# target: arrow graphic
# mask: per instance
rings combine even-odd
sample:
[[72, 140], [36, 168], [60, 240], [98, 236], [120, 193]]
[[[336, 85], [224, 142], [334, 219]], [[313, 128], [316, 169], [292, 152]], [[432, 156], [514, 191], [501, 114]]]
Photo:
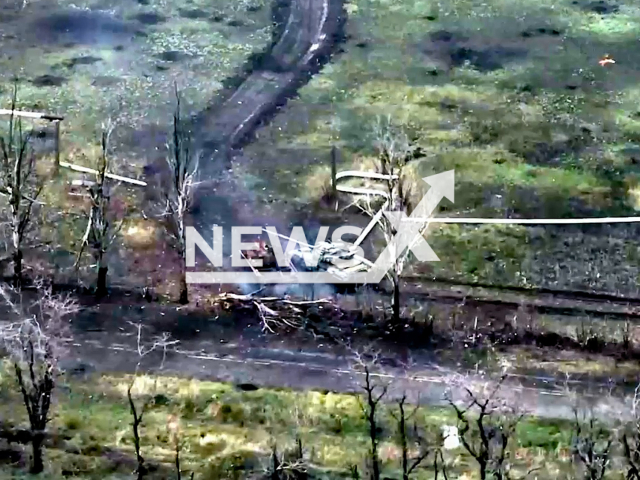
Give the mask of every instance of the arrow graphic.
[[426, 222], [405, 221], [409, 219], [429, 218], [444, 197], [454, 202], [454, 169], [442, 173], [423, 178], [431, 187], [427, 193], [414, 209], [408, 218], [405, 212], [393, 211], [387, 211], [383, 213], [392, 224], [397, 233], [376, 261], [367, 275], [369, 282], [376, 283], [381, 281], [397, 259], [401, 256], [406, 248], [410, 249], [420, 261], [439, 261], [438, 257], [430, 246], [422, 236], [421, 232]]
[[[247, 283], [278, 284], [351, 283], [360, 284], [379, 283], [408, 247], [420, 261], [438, 261], [440, 260], [420, 233], [443, 198], [454, 201], [454, 169], [422, 179], [431, 187], [408, 217], [404, 212], [382, 210], [376, 214], [376, 218], [384, 214], [394, 227], [396, 234], [373, 265], [367, 261], [371, 266], [368, 271], [349, 273], [338, 279], [333, 272], [294, 272], [290, 273], [276, 272], [263, 272], [258, 280], [254, 272], [187, 272], [187, 283]], [[370, 195], [372, 191], [368, 190], [366, 194]]]

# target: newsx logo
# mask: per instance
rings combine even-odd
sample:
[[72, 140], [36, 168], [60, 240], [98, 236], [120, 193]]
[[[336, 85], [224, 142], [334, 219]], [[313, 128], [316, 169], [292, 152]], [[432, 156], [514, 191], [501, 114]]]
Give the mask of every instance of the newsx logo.
[[[440, 260], [421, 233], [444, 197], [454, 202], [454, 169], [422, 179], [431, 187], [408, 216], [404, 211], [391, 211], [383, 209], [377, 213], [365, 229], [352, 225], [339, 227], [333, 231], [330, 243], [326, 241], [330, 227], [322, 226], [319, 230], [313, 247], [308, 241], [302, 226], [293, 227], [290, 237], [279, 234], [273, 226], [264, 228], [260, 227], [235, 226], [231, 228], [232, 266], [236, 268], [251, 267], [253, 272], [231, 271], [214, 271], [186, 272], [187, 283], [206, 284], [243, 283], [355, 283], [360, 284], [379, 283], [408, 248], [420, 262]], [[213, 228], [213, 243], [209, 244], [192, 226], [185, 229], [186, 267], [195, 267], [195, 251], [198, 246], [212, 265], [219, 268], [224, 266], [223, 239], [223, 227], [216, 224]], [[254, 269], [263, 267], [263, 259], [249, 252], [260, 250], [266, 253], [262, 242], [243, 242], [243, 235], [261, 235], [265, 231], [268, 235], [272, 252], [279, 268], [295, 267], [291, 262], [294, 257], [302, 258], [308, 269], [316, 269], [321, 259], [334, 265], [340, 270], [305, 272], [292, 268], [290, 273], [283, 275], [281, 271], [261, 273]], [[365, 259], [363, 250], [359, 245], [362, 239], [383, 216], [395, 228], [395, 233], [374, 263]], [[349, 269], [350, 265], [358, 267], [360, 261], [367, 267], [364, 271]], [[345, 235], [355, 235], [359, 239], [354, 243], [344, 240]], [[284, 251], [279, 238], [289, 239]]]
[[[243, 241], [242, 236], [256, 236], [266, 232], [277, 264], [281, 268], [289, 267], [291, 256], [296, 249], [302, 252], [305, 265], [309, 268], [316, 268], [320, 259], [320, 255], [314, 253], [302, 226], [293, 227], [290, 236], [280, 235], [274, 227], [233, 226], [231, 230], [231, 264], [233, 268], [263, 267], [263, 260], [259, 258], [250, 258], [246, 253], [260, 250], [259, 244], [255, 241], [249, 242]], [[186, 227], [185, 235], [186, 245], [186, 267], [195, 267], [196, 245], [214, 267], [224, 267], [223, 238], [223, 227], [216, 224], [213, 228], [213, 241], [210, 245], [194, 227]], [[364, 257], [363, 249], [344, 239], [345, 235], [353, 235], [358, 237], [364, 229], [356, 226], [341, 226], [333, 231], [331, 238], [331, 243], [340, 245], [344, 249], [357, 256]], [[313, 246], [327, 241], [330, 227], [322, 226], [319, 230]], [[333, 263], [339, 266], [351, 264], [350, 260], [333, 259]], [[282, 248], [280, 237], [289, 239], [285, 249]]]

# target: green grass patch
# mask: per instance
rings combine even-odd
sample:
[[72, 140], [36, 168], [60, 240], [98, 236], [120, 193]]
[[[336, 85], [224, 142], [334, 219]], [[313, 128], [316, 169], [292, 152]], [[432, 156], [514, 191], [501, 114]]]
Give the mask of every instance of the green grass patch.
[[[434, 3], [399, 0], [355, 0], [347, 3], [349, 39], [343, 52], [302, 90], [280, 119], [262, 131], [257, 142], [246, 149], [262, 160], [266, 154], [275, 171], [288, 171], [292, 165], [312, 165], [296, 173], [307, 179], [276, 175], [262, 186], [277, 194], [287, 191], [287, 201], [309, 202], [321, 195], [326, 181], [330, 144], [341, 149], [341, 169], [370, 168], [374, 147], [373, 126], [380, 116], [389, 116], [394, 124], [403, 127], [422, 155], [415, 162], [416, 178], [452, 168], [456, 170], [456, 201], [452, 206], [445, 200], [439, 207], [440, 213], [485, 217], [563, 218], [588, 216], [633, 215], [640, 206], [637, 167], [640, 120], [635, 66], [640, 59], [636, 38], [640, 27], [637, 5], [629, 1], [617, 2], [618, 10], [601, 15], [589, 10], [588, 3], [506, 0], [488, 3], [458, 0]], [[539, 246], [553, 244], [553, 251], [562, 252], [562, 241], [549, 230], [522, 235], [517, 227], [479, 231], [466, 228], [430, 233], [436, 253], [449, 265], [428, 268], [460, 278], [553, 287], [554, 274], [531, 265], [546, 253]], [[587, 271], [582, 278], [572, 275], [563, 282], [570, 289], [586, 284], [606, 292], [617, 283], [631, 294], [636, 273], [604, 266], [608, 280], [603, 282]], [[597, 261], [592, 250], [570, 252], [577, 265]], [[497, 261], [487, 264], [485, 236], [494, 238]], [[607, 236], [593, 230], [591, 242], [607, 249]], [[548, 258], [544, 268], [553, 268], [564, 260], [562, 253]], [[607, 53], [617, 62], [604, 68], [598, 62]], [[616, 265], [629, 263], [624, 255], [609, 260]], [[416, 195], [425, 190], [418, 180]], [[272, 155], [263, 153], [274, 147], [278, 150]]]
[[[133, 392], [138, 402], [151, 398], [151, 405], [145, 416], [141, 434], [144, 457], [149, 461], [158, 462], [169, 468], [173, 459], [171, 439], [167, 425], [170, 415], [179, 418], [181, 435], [184, 442], [183, 467], [195, 471], [204, 478], [225, 478], [234, 471], [259, 470], [264, 466], [275, 440], [282, 451], [293, 447], [297, 435], [301, 438], [309, 460], [321, 477], [334, 478], [347, 475], [351, 465], [362, 465], [368, 449], [368, 427], [357, 396], [310, 391], [266, 390], [243, 392], [228, 384], [174, 378], [141, 376], [137, 379]], [[63, 435], [81, 453], [73, 455], [57, 449], [47, 451], [49, 479], [61, 477], [63, 469], [80, 478], [106, 478], [122, 470], [109, 459], [116, 453], [132, 458], [133, 445], [126, 391], [130, 377], [105, 376], [91, 378], [83, 382], [70, 381], [60, 385], [56, 392], [55, 417], [50, 429]], [[519, 428], [513, 452], [528, 462], [537, 457], [558, 468], [567, 468], [557, 453], [568, 445], [567, 423], [527, 418]], [[385, 472], [392, 475], [399, 471], [399, 451], [395, 430], [396, 421], [392, 415], [398, 408], [386, 403], [381, 409], [379, 419], [383, 442], [380, 450]], [[441, 426], [455, 424], [454, 417], [449, 409], [421, 407], [415, 418], [426, 430], [429, 441], [437, 445]], [[26, 419], [9, 371], [2, 371], [2, 417], [8, 421], [24, 424]], [[446, 453], [452, 470], [461, 474], [474, 468], [471, 459], [460, 451]], [[429, 478], [429, 471], [420, 471], [417, 478]]]
[[[66, 155], [76, 151], [83, 152], [86, 145], [93, 142], [102, 123], [111, 117], [122, 133], [154, 125], [167, 128], [171, 121], [174, 101], [174, 83], [181, 89], [185, 114], [198, 112], [213, 99], [222, 86], [222, 80], [234, 74], [252, 52], [262, 49], [271, 40], [271, 21], [269, 9], [265, 1], [245, 2], [185, 2], [177, 0], [164, 0], [147, 7], [134, 2], [100, 2], [86, 0], [78, 2], [61, 2], [58, 7], [29, 2], [21, 14], [26, 20], [34, 18], [46, 11], [53, 15], [57, 8], [83, 8], [101, 11], [110, 10], [119, 18], [133, 22], [139, 14], [157, 13], [163, 18], [157, 24], [141, 25], [145, 35], [121, 47], [108, 44], [82, 45], [31, 45], [20, 42], [19, 31], [14, 43], [8, 42], [0, 57], [0, 91], [8, 92], [15, 76], [20, 77], [19, 108], [63, 115], [63, 147]], [[61, 86], [36, 86], [29, 82], [40, 75], [52, 75], [66, 80]], [[95, 58], [94, 63], [69, 66], [73, 59], [90, 56]], [[131, 161], [127, 152], [121, 151], [119, 155]], [[221, 17], [219, 22], [212, 21], [212, 17]]]

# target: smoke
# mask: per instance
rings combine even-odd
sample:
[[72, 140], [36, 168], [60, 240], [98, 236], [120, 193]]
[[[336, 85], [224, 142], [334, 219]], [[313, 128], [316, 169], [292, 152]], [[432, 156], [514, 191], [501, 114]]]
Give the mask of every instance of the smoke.
[[254, 294], [262, 296], [274, 296], [282, 298], [287, 297], [308, 300], [316, 300], [324, 298], [334, 298], [338, 292], [336, 286], [329, 284], [275, 284], [271, 285], [242, 283], [244, 284], [237, 284], [239, 291], [244, 295]]
[[283, 284], [271, 286], [272, 295], [283, 297], [288, 296], [296, 298], [301, 298], [307, 300], [317, 300], [323, 298], [327, 298], [334, 297], [336, 293], [336, 289], [334, 285], [328, 284]]
[[[247, 226], [264, 228], [273, 227], [278, 234], [289, 237], [294, 226], [302, 227], [308, 244], [315, 244], [322, 226], [318, 220], [310, 218], [309, 212], [302, 212], [292, 218], [285, 212], [267, 206], [238, 177], [238, 172], [220, 169], [215, 180], [197, 192], [197, 208], [192, 213], [193, 225], [207, 242], [211, 242], [213, 224], [223, 227], [223, 266], [221, 270], [233, 271], [232, 261], [231, 228], [235, 226]], [[336, 294], [336, 286], [328, 284], [288, 284], [270, 285], [251, 283], [235, 285], [244, 295], [260, 291], [260, 295], [308, 299], [332, 297]], [[261, 235], [254, 237], [247, 235], [242, 237], [242, 242], [251, 242], [260, 239], [272, 246], [270, 236], [264, 231]], [[210, 265], [200, 250], [196, 248], [196, 264], [202, 267]], [[283, 252], [290, 240], [278, 237]], [[302, 271], [307, 270], [305, 262], [297, 268]], [[324, 240], [331, 240], [330, 231]]]

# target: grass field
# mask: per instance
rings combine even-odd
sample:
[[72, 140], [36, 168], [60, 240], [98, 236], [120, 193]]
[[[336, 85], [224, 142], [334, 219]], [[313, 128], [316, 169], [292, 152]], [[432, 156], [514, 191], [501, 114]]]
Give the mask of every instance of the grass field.
[[[633, 2], [527, 2], [512, 0], [484, 3], [462, 0], [427, 2], [357, 0], [349, 3], [348, 41], [343, 52], [302, 90], [300, 95], [249, 150], [261, 164], [267, 162], [275, 168], [263, 185], [280, 194], [293, 185], [301, 202], [318, 197], [329, 180], [329, 146], [340, 146], [344, 168], [372, 165], [374, 153], [372, 130], [378, 116], [389, 116], [392, 123], [403, 128], [421, 152], [411, 165], [417, 177], [452, 168], [456, 170], [456, 204], [442, 203], [441, 212], [459, 212], [467, 216], [578, 217], [582, 216], [633, 215], [637, 207], [638, 114], [637, 65], [638, 6]], [[574, 228], [467, 227], [433, 226], [428, 236], [443, 262], [423, 269], [428, 275], [499, 284], [579, 288], [635, 294], [638, 275], [634, 259], [639, 247], [636, 228]], [[607, 54], [617, 63], [602, 66], [597, 62]]]
[[[370, 168], [375, 159], [373, 127], [381, 115], [405, 130], [419, 151], [409, 168], [416, 179], [446, 169], [456, 169], [456, 204], [443, 203], [440, 211], [490, 217], [557, 217], [633, 215], [639, 207], [640, 160], [637, 75], [638, 6], [631, 2], [528, 2], [504, 0], [487, 5], [467, 0], [452, 0], [435, 4], [424, 2], [357, 0], [346, 5], [349, 16], [344, 52], [335, 57], [259, 135], [233, 168], [240, 187], [255, 204], [273, 204], [278, 211], [304, 211], [323, 194], [329, 182], [329, 147], [340, 147], [342, 168]], [[116, 125], [113, 146], [121, 168], [137, 176], [142, 166], [161, 157], [173, 106], [173, 83], [179, 82], [188, 114], [198, 112], [216, 95], [223, 79], [233, 74], [251, 52], [261, 49], [270, 40], [270, 8], [266, 2], [216, 3], [169, 1], [144, 5], [116, 0], [98, 4], [90, 0], [76, 4], [38, 0], [5, 17], [0, 86], [7, 99], [12, 76], [20, 76], [20, 108], [64, 113], [63, 156], [74, 163], [91, 163], [99, 153], [97, 145], [99, 125], [111, 115]], [[537, 286], [637, 294], [639, 244], [635, 227], [476, 227], [449, 225], [430, 228], [430, 241], [443, 262], [416, 267], [416, 271], [429, 276], [502, 285]], [[58, 235], [67, 238], [79, 228], [70, 220]], [[597, 62], [607, 54], [617, 62], [603, 66]], [[416, 199], [426, 187], [417, 179]], [[34, 24], [43, 35], [33, 39]], [[45, 133], [45, 149], [52, 147]]]
[[[143, 456], [148, 464], [156, 464], [159, 470], [149, 478], [169, 478], [173, 460], [173, 449], [167, 425], [170, 414], [180, 418], [181, 437], [184, 443], [182, 458], [184, 471], [197, 471], [195, 479], [246, 478], [261, 473], [266, 466], [275, 441], [280, 452], [294, 449], [297, 436], [301, 439], [312, 474], [320, 478], [349, 478], [350, 467], [357, 465], [362, 473], [369, 445], [367, 425], [357, 397], [330, 393], [275, 390], [241, 391], [230, 385], [171, 378], [140, 376], [133, 390], [141, 405], [144, 398], [154, 399], [145, 416], [141, 434]], [[47, 478], [119, 478], [131, 472], [134, 455], [126, 391], [130, 378], [118, 376], [92, 377], [84, 382], [67, 381], [58, 388], [51, 431], [68, 440], [65, 449], [47, 449]], [[545, 473], [538, 478], [558, 478], [559, 473], [571, 471], [568, 455], [570, 432], [565, 422], [527, 418], [520, 424], [511, 453], [515, 471], [540, 466]], [[400, 467], [396, 425], [397, 405], [383, 405], [379, 415], [381, 439], [380, 454], [385, 476], [398, 476]], [[456, 425], [452, 411], [440, 408], [421, 408], [414, 419], [424, 428], [430, 444], [437, 446], [441, 440], [439, 432], [442, 425]], [[2, 419], [18, 425], [25, 420], [10, 371], [4, 371], [2, 378]], [[464, 478], [473, 478], [475, 469], [472, 459], [460, 450], [444, 452], [450, 471]], [[20, 478], [20, 467], [5, 465], [0, 471], [4, 478]], [[430, 478], [429, 468], [417, 471], [416, 478]]]
[[[315, 77], [248, 149], [236, 171], [257, 201], [290, 202], [305, 214], [307, 205], [316, 203], [327, 184], [330, 145], [340, 147], [342, 169], [370, 167], [374, 160], [372, 129], [379, 116], [388, 116], [393, 124], [403, 127], [420, 152], [409, 166], [416, 179], [445, 169], [456, 168], [456, 203], [445, 211], [473, 216], [576, 216], [633, 214], [640, 206], [640, 114], [636, 72], [640, 9], [630, 0], [617, 3], [502, 0], [488, 4], [466, 0], [449, 0], [436, 3], [401, 0], [356, 0], [347, 4], [349, 38], [342, 52]], [[3, 48], [0, 54], [0, 92], [8, 98], [14, 75], [19, 75], [19, 108], [65, 114], [63, 143], [65, 160], [90, 164], [100, 152], [96, 145], [101, 122], [112, 115], [117, 128], [115, 145], [122, 168], [137, 174], [143, 165], [159, 157], [172, 114], [174, 81], [181, 86], [188, 113], [199, 112], [250, 54], [270, 41], [270, 13], [266, 2], [135, 2], [90, 0], [79, 2], [33, 0], [3, 19]], [[159, 465], [156, 478], [168, 478], [174, 455], [167, 426], [171, 414], [181, 418], [184, 469], [206, 479], [251, 477], [266, 469], [274, 441], [280, 451], [292, 449], [298, 436], [315, 477], [348, 478], [351, 466], [363, 467], [368, 447], [367, 425], [356, 397], [331, 393], [266, 390], [244, 392], [225, 384], [146, 376], [137, 379], [138, 396], [154, 400], [142, 427], [142, 449], [148, 463]], [[569, 229], [447, 226], [430, 230], [430, 242], [443, 261], [417, 271], [426, 275], [507, 285], [539, 285], [637, 294], [639, 245], [635, 228]], [[48, 448], [46, 478], [128, 478], [135, 465], [126, 390], [129, 378], [115, 375], [65, 381], [58, 387], [51, 430], [66, 440], [66, 448]], [[569, 424], [527, 417], [520, 426], [510, 456], [518, 475], [540, 466], [539, 478], [572, 478]], [[49, 203], [64, 210], [44, 226], [71, 258], [83, 227], [55, 187], [44, 195]], [[146, 252], [161, 285], [170, 286], [168, 257], [151, 222], [132, 222], [124, 231], [133, 230], [138, 252]], [[399, 477], [399, 451], [392, 405], [385, 405], [380, 413], [384, 475]], [[0, 372], [0, 419], [24, 426], [25, 416], [10, 371]], [[421, 407], [417, 416], [434, 446], [439, 444], [440, 427], [456, 423], [451, 410]], [[461, 451], [446, 452], [449, 468], [459, 478], [475, 478], [473, 460]], [[622, 375], [618, 364], [603, 366], [603, 361], [565, 363], [550, 366], [571, 374], [597, 369]], [[25, 478], [22, 455], [7, 449], [1, 478]], [[554, 360], [534, 351], [514, 359], [517, 367]], [[145, 271], [125, 246], [119, 253], [130, 270]], [[607, 53], [617, 62], [603, 67], [597, 63]], [[129, 206], [137, 203], [130, 191], [120, 199]], [[50, 149], [48, 132], [43, 132], [44, 148]], [[431, 478], [426, 469], [415, 476]]]
[[[179, 87], [183, 117], [202, 111], [222, 88], [222, 80], [235, 74], [252, 52], [263, 49], [271, 39], [271, 4], [263, 0], [237, 2], [221, 0], [216, 2], [168, 0], [156, 1], [71, 1], [35, 0], [13, 7], [7, 4], [0, 19], [3, 47], [0, 53], [0, 101], [3, 109], [9, 107], [16, 78], [18, 109], [62, 115], [61, 157], [63, 161], [93, 167], [101, 154], [100, 134], [110, 119], [113, 129], [110, 145], [111, 169], [125, 175], [140, 177], [144, 166], [164, 158], [176, 102], [174, 88]], [[55, 246], [53, 254], [29, 260], [37, 275], [48, 275], [53, 263], [61, 280], [75, 276], [71, 268], [86, 225], [86, 205], [69, 197], [66, 192], [68, 182], [81, 176], [64, 171], [58, 182], [49, 182], [41, 197], [47, 206], [40, 211], [39, 238]], [[139, 221], [142, 189], [122, 187], [113, 202], [122, 216], [130, 208], [131, 218], [123, 230], [126, 244], [130, 229], [146, 228], [149, 222]], [[113, 277], [139, 284], [154, 283], [147, 270], [134, 267], [124, 258], [131, 254], [127, 246], [116, 248], [110, 262]], [[26, 129], [35, 126], [34, 149], [52, 161], [55, 141], [52, 127], [45, 122], [23, 120]], [[157, 257], [163, 246], [154, 245], [152, 255], [143, 248], [136, 250], [144, 257]], [[3, 132], [7, 132], [5, 118], [0, 119]], [[133, 277], [142, 271], [142, 281]], [[143, 235], [137, 234], [138, 244]]]
[[[235, 73], [251, 52], [262, 49], [271, 39], [271, 21], [269, 4], [262, 0], [239, 2], [186, 2], [175, 0], [128, 2], [117, 0], [105, 2], [86, 0], [80, 2], [36, 0], [6, 18], [3, 27], [7, 32], [0, 58], [0, 92], [8, 93], [15, 76], [19, 78], [19, 108], [56, 113], [65, 116], [63, 139], [65, 157], [90, 156], [89, 145], [97, 143], [101, 124], [111, 117], [116, 128], [114, 136], [126, 142], [127, 151], [115, 150], [126, 162], [143, 166], [157, 154], [154, 147], [163, 145], [151, 133], [164, 135], [170, 124], [175, 101], [174, 83], [180, 88], [186, 114], [200, 112], [222, 86], [221, 81]], [[144, 130], [148, 139], [135, 134]]]

